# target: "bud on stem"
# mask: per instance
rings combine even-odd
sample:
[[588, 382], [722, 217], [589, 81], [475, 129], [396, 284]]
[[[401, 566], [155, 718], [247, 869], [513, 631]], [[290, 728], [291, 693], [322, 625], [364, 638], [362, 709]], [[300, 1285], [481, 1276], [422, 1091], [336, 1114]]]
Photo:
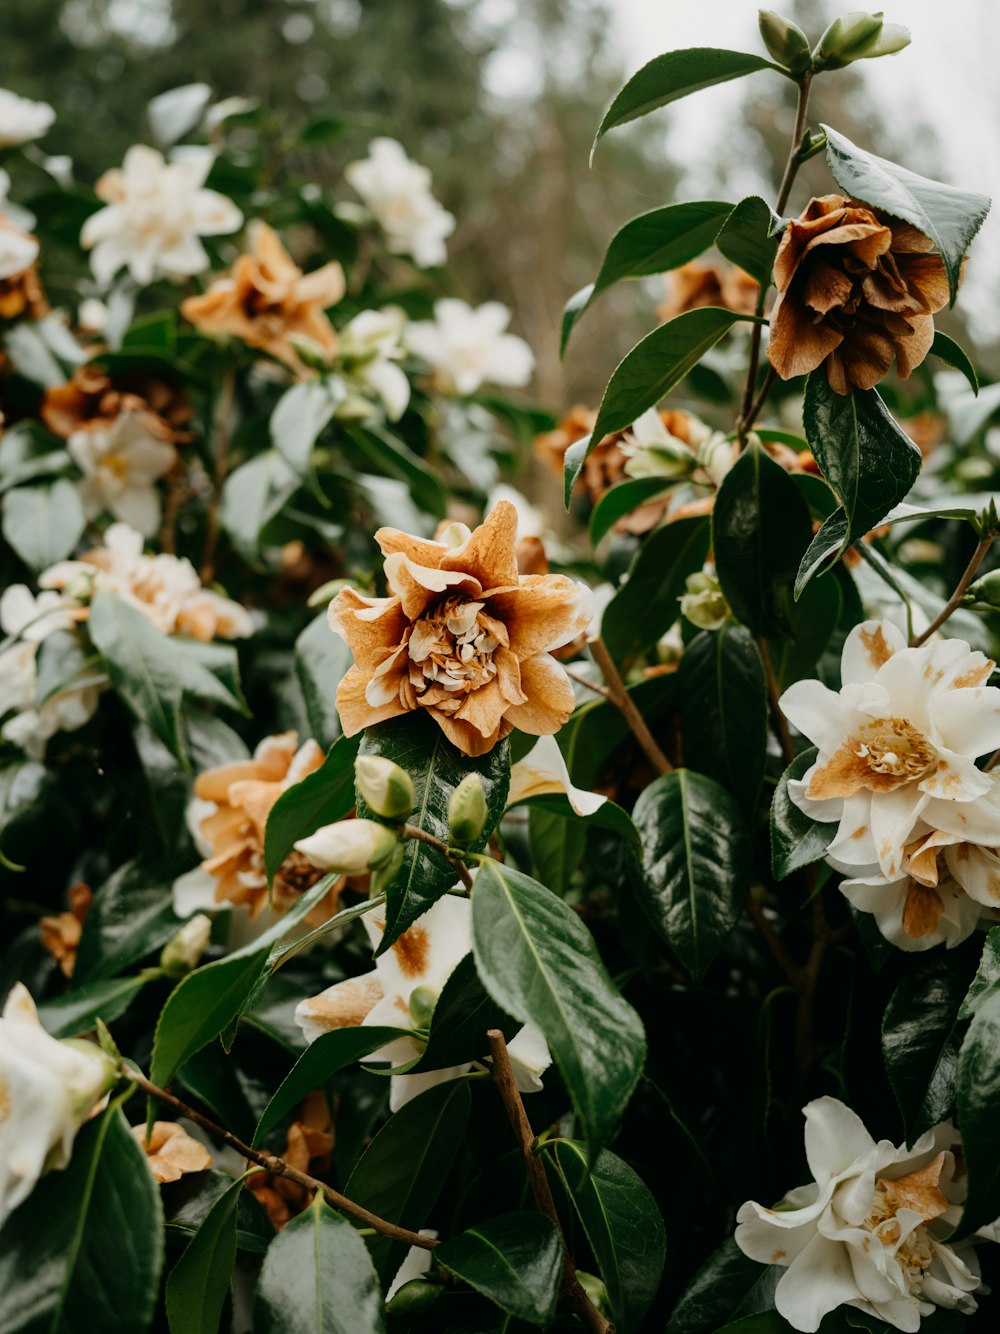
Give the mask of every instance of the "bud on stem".
[[759, 31], [767, 51], [776, 62], [794, 74], [802, 73], [809, 67], [811, 56], [809, 41], [805, 34], [795, 23], [773, 11], [761, 9], [758, 14]]
[[390, 820], [405, 820], [413, 808], [415, 797], [413, 782], [409, 774], [392, 761], [382, 756], [358, 756], [355, 766], [357, 792], [371, 810], [382, 818]]
[[449, 834], [452, 842], [461, 847], [469, 847], [482, 833], [488, 820], [488, 809], [481, 777], [476, 773], [469, 773], [452, 793], [448, 807]]

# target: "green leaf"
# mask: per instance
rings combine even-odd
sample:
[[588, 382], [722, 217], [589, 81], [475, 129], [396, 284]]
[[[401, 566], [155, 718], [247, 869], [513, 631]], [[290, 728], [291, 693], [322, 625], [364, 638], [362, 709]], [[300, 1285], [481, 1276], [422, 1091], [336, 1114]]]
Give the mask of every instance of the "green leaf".
[[551, 1220], [536, 1212], [516, 1212], [495, 1216], [442, 1243], [434, 1251], [435, 1263], [468, 1284], [517, 1320], [544, 1327], [553, 1319], [561, 1281], [563, 1251], [560, 1236]]
[[959, 1009], [966, 984], [952, 956], [937, 953], [917, 959], [900, 981], [887, 1006], [882, 1025], [882, 1050], [888, 1076], [901, 1112], [908, 1144], [912, 1144], [926, 1131], [948, 1119], [952, 1111], [961, 1034], [958, 1028]]
[[693, 975], [699, 978], [717, 954], [743, 912], [749, 887], [751, 854], [745, 822], [734, 799], [721, 785], [700, 774], [680, 769], [659, 777], [641, 793], [632, 815], [642, 846], [642, 886], [639, 898], [651, 922]]
[[106, 682], [98, 655], [88, 652], [80, 636], [72, 631], [57, 630], [47, 634], [38, 647], [36, 658], [36, 703], [39, 708], [50, 698], [68, 689], [79, 689], [86, 685], [100, 685]]
[[817, 752], [816, 747], [809, 747], [797, 756], [782, 774], [772, 799], [770, 817], [771, 853], [772, 869], [775, 879], [780, 881], [795, 871], [822, 858], [837, 831], [837, 823], [819, 823], [804, 814], [792, 801], [788, 792], [788, 781], [800, 779], [816, 760]]
[[589, 524], [589, 539], [595, 548], [620, 519], [642, 505], [669, 491], [677, 483], [672, 479], [662, 477], [633, 478], [612, 487], [601, 496], [591, 513]]
[[10, 861], [2, 852], [2, 839], [7, 830], [20, 816], [30, 813], [37, 805], [47, 780], [47, 771], [44, 765], [32, 760], [17, 760], [0, 767], [0, 866], [13, 871], [22, 871], [27, 869]]
[[[377, 1133], [351, 1173], [344, 1191], [348, 1198], [379, 1216], [415, 1232], [425, 1225], [461, 1146], [472, 1101], [467, 1082], [458, 1078], [433, 1086], [401, 1107]], [[405, 1246], [382, 1237], [369, 1238], [369, 1248], [377, 1273], [384, 1284], [391, 1280], [405, 1255]]]
[[773, 266], [779, 242], [779, 234], [784, 224], [779, 216], [758, 196], [748, 196], [738, 203], [718, 233], [716, 244], [720, 252], [730, 261], [752, 276], [763, 290], [771, 284]]
[[87, 524], [78, 486], [63, 477], [47, 485], [17, 487], [7, 492], [2, 501], [2, 535], [20, 558], [35, 571], [41, 571], [72, 554]]
[[945, 264], [953, 305], [960, 281], [962, 261], [972, 240], [981, 226], [990, 208], [990, 198], [978, 193], [960, 190], [918, 175], [896, 164], [862, 150], [841, 134], [827, 126], [823, 126], [827, 136], [827, 157], [832, 174], [845, 193], [912, 224], [933, 241]]
[[245, 1178], [241, 1178], [230, 1186], [212, 1208], [168, 1276], [165, 1293], [165, 1302], [170, 1334], [219, 1334], [223, 1307], [229, 1289], [237, 1248], [237, 1212]]
[[849, 520], [842, 506], [834, 511], [818, 530], [803, 557], [795, 580], [794, 595], [798, 601], [815, 575], [835, 564], [839, 557], [851, 544], [849, 540]]
[[89, 1334], [96, 1329], [103, 1334], [144, 1334], [153, 1319], [163, 1255], [162, 1216], [159, 1194], [143, 1152], [116, 1103], [80, 1130], [68, 1167], [44, 1175], [22, 1206], [10, 1216], [0, 1234], [0, 1328], [7, 1334]]
[[421, 509], [439, 519], [445, 518], [448, 496], [448, 492], [442, 480], [429, 464], [400, 438], [389, 431], [367, 423], [364, 429], [355, 429], [350, 432], [351, 438], [359, 449], [383, 471], [405, 483]]
[[755, 443], [745, 449], [725, 477], [718, 491], [712, 517], [712, 541], [717, 573], [724, 596], [734, 614], [754, 635], [782, 638], [791, 632], [792, 589], [798, 567], [812, 536], [812, 525], [807, 505], [788, 473]]
[[531, 1022], [543, 1032], [584, 1127], [592, 1156], [597, 1154], [625, 1110], [643, 1066], [645, 1041], [640, 1018], [614, 987], [589, 932], [571, 908], [535, 880], [484, 857], [472, 892], [472, 932], [476, 968], [488, 992], [507, 1013], [524, 1023]]
[[[488, 810], [487, 824], [471, 849], [474, 853], [484, 847], [502, 814], [509, 788], [510, 766], [508, 741], [501, 741], [486, 754], [475, 759], [464, 755], [446, 739], [440, 729], [422, 709], [367, 729], [359, 753], [387, 757], [408, 772], [414, 784], [415, 800], [409, 823], [447, 843], [450, 839], [447, 810], [453, 791], [469, 773], [477, 773], [482, 781]], [[387, 890], [386, 928], [377, 953], [385, 952], [403, 932], [457, 881], [455, 870], [436, 850], [412, 838], [405, 843], [403, 867]], [[358, 802], [359, 817], [369, 814], [362, 800]]]
[[666, 1239], [663, 1221], [655, 1199], [635, 1171], [613, 1153], [603, 1150], [592, 1165], [588, 1166], [586, 1145], [568, 1139], [548, 1142], [561, 1180], [579, 1217], [608, 1292], [616, 1330], [626, 1334], [638, 1329], [658, 1290], [666, 1255]]
[[268, 1248], [256, 1289], [254, 1308], [254, 1331], [259, 1334], [381, 1334], [385, 1329], [384, 1303], [379, 1284], [364, 1243], [351, 1223], [330, 1208], [318, 1192], [310, 1208], [286, 1225]]
[[728, 1238], [705, 1262], [690, 1281], [674, 1307], [665, 1334], [715, 1334], [739, 1317], [756, 1315], [773, 1306], [773, 1292], [776, 1280], [785, 1270], [776, 1266], [764, 1266], [746, 1257], [732, 1238]]
[[122, 1014], [148, 982], [158, 976], [157, 970], [135, 976], [108, 980], [98, 980], [75, 989], [62, 996], [42, 1002], [38, 1007], [39, 1018], [47, 1031], [55, 1038], [67, 1038], [89, 1033], [95, 1026], [97, 1018], [109, 1025]]
[[970, 384], [974, 394], [978, 396], [980, 386], [978, 376], [974, 366], [964, 349], [954, 340], [947, 335], [936, 330], [930, 352], [962, 373]]
[[617, 95], [603, 118], [595, 138], [594, 149], [603, 135], [616, 126], [626, 123], [669, 103], [705, 88], [767, 69], [786, 74], [780, 66], [756, 55], [721, 49], [691, 48], [672, 51], [654, 58], [629, 79]]
[[595, 282], [568, 301], [563, 317], [561, 352], [565, 352], [566, 343], [575, 322], [602, 292], [619, 280], [659, 274], [687, 263], [712, 245], [721, 226], [732, 210], [732, 204], [715, 201], [704, 201], [672, 205], [652, 210], [630, 220], [613, 237], [607, 249]]
[[74, 973], [74, 982], [81, 986], [95, 979], [112, 977], [130, 967], [145, 956], [159, 949], [182, 926], [182, 920], [174, 913], [171, 898], [172, 877], [165, 875], [162, 867], [154, 869], [136, 859], [120, 866], [97, 891], [84, 922]]
[[331, 630], [324, 611], [313, 620], [297, 638], [295, 646], [295, 670], [305, 701], [307, 715], [313, 736], [323, 746], [331, 746], [342, 733], [335, 701], [336, 691], [340, 681], [353, 663], [353, 654], [345, 642]]
[[978, 969], [959, 1010], [959, 1019], [971, 1018], [989, 1000], [1000, 991], [1000, 927], [992, 927], [986, 936]]
[[689, 644], [681, 660], [678, 675], [684, 754], [686, 765], [729, 787], [748, 819], [752, 817], [764, 770], [768, 731], [766, 683], [760, 653], [746, 628], [728, 623], [717, 632], [702, 631]]
[[710, 522], [707, 517], [698, 516], [677, 520], [653, 532], [641, 546], [625, 582], [605, 608], [601, 621], [601, 636], [616, 662], [626, 661], [656, 642], [680, 616], [679, 600], [689, 575], [702, 569], [709, 550]]
[[332, 419], [338, 403], [338, 395], [333, 391], [331, 382], [320, 379], [312, 379], [296, 383], [282, 395], [272, 413], [270, 420], [270, 434], [273, 445], [300, 478], [309, 477], [313, 449], [317, 439]]
[[588, 435], [576, 441], [568, 448], [564, 456], [563, 469], [564, 507], [568, 510], [571, 504], [573, 492], [583, 467], [585, 461], [590, 451], [592, 436]]
[[298, 840], [309, 836], [322, 826], [336, 822], [349, 816], [355, 805], [354, 764], [361, 739], [340, 737], [334, 744], [321, 767], [284, 791], [271, 809], [265, 825], [264, 861], [269, 883]]
[[996, 1128], [1000, 1117], [1000, 995], [993, 994], [981, 1004], [973, 1018], [960, 1050], [956, 1083], [957, 1120], [961, 1127], [963, 1152], [968, 1172], [968, 1192], [962, 1217], [953, 1235], [955, 1240], [991, 1223], [1000, 1215], [1000, 1155], [997, 1150]]
[[570, 892], [572, 881], [586, 850], [586, 827], [570, 806], [568, 816], [542, 808], [528, 806], [528, 835], [531, 849], [532, 871], [534, 876], [560, 897], [564, 897]]
[[277, 516], [300, 486], [299, 479], [276, 450], [267, 450], [244, 463], [231, 472], [224, 483], [220, 508], [220, 521], [240, 555], [250, 564], [257, 563], [261, 534], [269, 522]]

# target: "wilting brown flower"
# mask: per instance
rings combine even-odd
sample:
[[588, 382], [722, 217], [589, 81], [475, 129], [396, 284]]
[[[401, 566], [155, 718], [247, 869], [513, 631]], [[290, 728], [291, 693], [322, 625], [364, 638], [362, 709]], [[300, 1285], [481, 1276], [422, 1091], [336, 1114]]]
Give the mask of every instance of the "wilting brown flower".
[[24, 315], [38, 320], [48, 313], [49, 307], [39, 277], [36, 263], [39, 247], [35, 237], [19, 228], [6, 215], [0, 214], [0, 319], [12, 320]]
[[39, 924], [42, 946], [55, 957], [63, 974], [68, 978], [72, 976], [75, 966], [77, 950], [82, 932], [82, 925], [93, 899], [93, 893], [89, 886], [83, 883], [76, 883], [68, 891], [69, 910], [55, 915], [42, 917]]
[[215, 281], [204, 294], [187, 298], [181, 305], [182, 314], [204, 334], [229, 334], [268, 353], [297, 370], [302, 365], [292, 341], [293, 335], [307, 338], [332, 355], [339, 345], [336, 332], [323, 311], [341, 300], [345, 291], [345, 278], [341, 264], [332, 261], [307, 275], [295, 264], [272, 228], [260, 220], [249, 224], [250, 253], [239, 256], [229, 274]]
[[693, 309], [709, 306], [725, 308], [740, 314], [752, 315], [755, 311], [759, 292], [758, 282], [738, 266], [696, 259], [666, 274], [667, 298], [657, 308], [657, 315], [664, 322]]
[[575, 706], [571, 683], [550, 652], [575, 637], [590, 622], [590, 592], [584, 586], [562, 575], [519, 576], [516, 559], [517, 513], [510, 501], [500, 501], [474, 532], [456, 523], [447, 542], [426, 541], [387, 527], [374, 534], [385, 558], [384, 566], [391, 597], [370, 599], [347, 587], [338, 594], [329, 608], [330, 626], [347, 641], [356, 661], [337, 689], [337, 706], [345, 733], [350, 737], [367, 726], [424, 707], [451, 741], [467, 755], [483, 755], [516, 727], [532, 735], [554, 734]]
[[[264, 865], [264, 835], [267, 818], [278, 797], [288, 788], [319, 768], [325, 759], [321, 748], [311, 739], [297, 749], [297, 733], [291, 732], [267, 738], [258, 746], [252, 759], [217, 766], [200, 774], [193, 785], [197, 800], [208, 805], [192, 807], [193, 824], [200, 844], [209, 851], [199, 870], [213, 879], [215, 904], [243, 904], [254, 919], [270, 905], [278, 912], [286, 911], [300, 894], [317, 882], [324, 874], [308, 863], [302, 853], [292, 851], [275, 874], [270, 899]], [[317, 923], [327, 920], [336, 910], [344, 881], [337, 883], [311, 913], [309, 921]], [[200, 902], [189, 906], [210, 906]]]
[[[298, 1117], [287, 1132], [286, 1146], [281, 1156], [295, 1169], [313, 1175], [329, 1170], [335, 1139], [335, 1135], [328, 1101], [323, 1090], [317, 1090], [307, 1096], [298, 1109]], [[276, 1231], [306, 1208], [311, 1198], [311, 1191], [285, 1177], [265, 1172], [252, 1174], [246, 1185], [256, 1196], [259, 1203], [265, 1208]]]
[[42, 421], [56, 435], [68, 439], [80, 431], [109, 425], [123, 413], [141, 414], [144, 424], [151, 435], [166, 442], [177, 443], [192, 439], [183, 428], [192, 416], [192, 408], [183, 391], [169, 381], [143, 370], [132, 371], [124, 375], [112, 376], [97, 365], [89, 364], [78, 369], [69, 381], [46, 390], [40, 410]]
[[934, 338], [933, 314], [948, 304], [949, 288], [943, 261], [932, 249], [932, 241], [909, 223], [883, 216], [868, 206], [835, 194], [812, 199], [800, 217], [788, 224], [778, 249], [774, 271], [778, 295], [772, 315], [768, 359], [783, 380], [804, 374], [826, 363], [830, 386], [839, 394], [873, 387], [885, 377], [895, 357], [897, 373], [904, 379], [926, 358]]
[[131, 1126], [132, 1133], [146, 1154], [149, 1165], [155, 1180], [161, 1184], [179, 1180], [182, 1175], [203, 1170], [210, 1166], [213, 1160], [204, 1144], [190, 1135], [176, 1122], [155, 1121], [147, 1143], [146, 1124]]

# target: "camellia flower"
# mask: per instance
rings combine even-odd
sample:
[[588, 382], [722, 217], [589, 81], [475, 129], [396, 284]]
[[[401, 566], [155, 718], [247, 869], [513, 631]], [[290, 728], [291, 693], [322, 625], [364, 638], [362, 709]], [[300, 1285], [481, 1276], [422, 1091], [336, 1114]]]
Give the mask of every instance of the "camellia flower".
[[721, 589], [714, 565], [706, 564], [701, 571], [688, 576], [685, 583], [685, 593], [679, 598], [681, 614], [701, 630], [718, 631], [732, 615]]
[[193, 1137], [178, 1122], [154, 1121], [148, 1140], [146, 1124], [131, 1126], [131, 1132], [144, 1151], [151, 1171], [156, 1181], [162, 1184], [177, 1181], [184, 1175], [204, 1170], [210, 1166], [213, 1160], [203, 1143]]
[[40, 251], [37, 239], [17, 226], [10, 218], [0, 212], [0, 319], [10, 320], [25, 314], [36, 320], [47, 314], [49, 308], [38, 274], [36, 264]]
[[[299, 1107], [286, 1135], [286, 1143], [281, 1155], [285, 1162], [305, 1173], [321, 1175], [329, 1171], [335, 1138], [330, 1109], [325, 1091], [319, 1088], [310, 1093]], [[306, 1208], [313, 1194], [309, 1189], [285, 1177], [267, 1172], [254, 1172], [245, 1184], [267, 1213], [274, 1228], [279, 1230]]]
[[429, 267], [442, 264], [446, 258], [445, 240], [454, 230], [455, 220], [430, 193], [431, 177], [428, 169], [410, 160], [399, 142], [387, 137], [380, 137], [370, 142], [367, 159], [348, 164], [344, 176], [361, 198], [384, 232], [389, 250], [393, 253], [410, 255], [419, 267]]
[[742, 269], [737, 266], [695, 259], [670, 272], [666, 277], [667, 298], [657, 309], [657, 315], [664, 322], [693, 309], [709, 306], [725, 308], [741, 314], [750, 315], [755, 313], [759, 290], [757, 282]]
[[573, 639], [590, 622], [590, 590], [563, 575], [519, 576], [516, 561], [517, 518], [513, 504], [501, 501], [473, 533], [462, 524], [453, 525], [444, 542], [422, 540], [387, 527], [374, 534], [385, 557], [385, 573], [391, 597], [370, 599], [347, 587], [332, 602], [329, 613], [330, 626], [347, 641], [356, 661], [337, 689], [337, 706], [345, 734], [351, 736], [368, 726], [419, 708], [427, 709], [451, 741], [468, 755], [483, 755], [516, 727], [535, 736], [556, 733], [576, 704], [570, 681], [550, 652]]
[[488, 302], [476, 308], [457, 298], [445, 298], [434, 303], [434, 321], [415, 321], [406, 328], [405, 339], [407, 347], [431, 367], [435, 387], [442, 392], [466, 395], [474, 393], [484, 383], [521, 387], [530, 380], [534, 367], [534, 355], [525, 340], [506, 332], [510, 311], [499, 302]]
[[[390, 948], [376, 957], [374, 971], [337, 983], [298, 1005], [294, 1015], [309, 1042], [338, 1027], [381, 1026], [428, 1029], [440, 991], [457, 964], [471, 951], [470, 900], [454, 895], [446, 895], [434, 903]], [[541, 1033], [528, 1024], [507, 1044], [512, 1066], [521, 1092], [538, 1091], [542, 1086], [540, 1076], [552, 1061]], [[390, 1108], [393, 1112], [428, 1088], [468, 1071], [472, 1063], [418, 1074], [391, 1076]], [[401, 1036], [364, 1059], [397, 1066], [417, 1059], [426, 1045], [416, 1036]], [[381, 941], [386, 922], [373, 911], [361, 919], [374, 949]]]
[[[806, 1156], [815, 1181], [789, 1192], [775, 1210], [750, 1201], [739, 1208], [735, 1241], [752, 1260], [786, 1267], [775, 1291], [775, 1307], [794, 1329], [812, 1334], [828, 1312], [846, 1304], [911, 1334], [939, 1307], [970, 1314], [978, 1308], [973, 1294], [983, 1289], [973, 1238], [951, 1245], [944, 1240], [960, 1219], [966, 1184], [958, 1134], [948, 1122], [926, 1133], [909, 1149], [873, 1140], [856, 1114], [836, 1099], [825, 1096], [804, 1108]], [[976, 1235], [996, 1241], [992, 1227]]]
[[81, 233], [81, 246], [92, 250], [91, 265], [98, 282], [106, 286], [121, 269], [127, 267], [134, 281], [145, 286], [160, 276], [176, 281], [199, 273], [208, 266], [209, 259], [199, 237], [233, 233], [242, 225], [242, 213], [225, 195], [203, 187], [214, 160], [211, 150], [190, 147], [168, 164], [159, 150], [136, 144], [127, 151], [121, 168], [110, 170], [100, 178], [94, 190], [107, 205], [87, 219]]
[[[798, 681], [783, 694], [780, 705], [789, 722], [819, 747], [817, 759], [800, 780], [789, 782], [789, 797], [811, 818], [840, 824], [827, 853], [836, 869], [863, 876], [875, 872], [895, 882], [905, 871], [908, 847], [924, 827], [950, 830], [965, 841], [1000, 847], [1000, 808], [982, 800], [993, 791], [993, 779], [976, 766], [975, 758], [1000, 746], [1000, 689], [984, 685], [995, 665], [961, 640], [940, 640], [909, 649], [900, 630], [886, 620], [864, 622], [849, 633], [842, 654], [842, 688], [838, 694], [815, 680]], [[933, 909], [921, 893], [920, 919]]]
[[116, 518], [129, 524], [146, 538], [156, 533], [161, 517], [161, 500], [154, 483], [174, 466], [177, 456], [174, 446], [151, 431], [148, 413], [123, 411], [106, 426], [96, 424], [75, 432], [68, 439], [68, 450], [84, 476], [81, 492], [87, 512], [92, 517], [106, 510]]
[[157, 439], [175, 444], [192, 438], [184, 428], [192, 414], [191, 404], [179, 385], [141, 366], [113, 375], [91, 362], [78, 368], [69, 381], [47, 388], [38, 413], [50, 431], [67, 440], [80, 431], [92, 428], [110, 429], [118, 416], [125, 413], [142, 414], [148, 433]]
[[127, 601], [163, 633], [186, 635], [206, 642], [216, 638], [241, 638], [253, 634], [253, 620], [244, 607], [204, 587], [189, 560], [163, 552], [154, 556], [143, 553], [143, 535], [125, 523], [115, 523], [104, 532], [104, 545], [85, 554], [77, 560], [60, 562], [42, 574], [39, 581], [43, 587], [63, 590], [80, 586], [93, 591], [107, 590]]
[[778, 295], [771, 317], [767, 359], [784, 380], [813, 371], [825, 362], [831, 387], [839, 394], [873, 387], [886, 376], [895, 357], [897, 373], [904, 379], [926, 358], [934, 338], [933, 314], [948, 304], [949, 290], [944, 264], [929, 238], [908, 223], [882, 215], [867, 205], [836, 195], [812, 199], [802, 214], [785, 228], [773, 266]]
[[297, 370], [303, 366], [292, 340], [297, 337], [307, 339], [325, 353], [334, 354], [338, 345], [337, 334], [323, 311], [339, 302], [345, 293], [345, 277], [340, 263], [333, 261], [307, 274], [294, 263], [274, 229], [257, 219], [249, 227], [250, 251], [238, 257], [229, 274], [214, 281], [205, 293], [185, 299], [180, 312], [203, 334], [228, 334], [266, 352]]
[[69, 910], [53, 915], [42, 916], [39, 923], [41, 944], [56, 960], [64, 976], [70, 978], [75, 968], [76, 957], [84, 920], [93, 900], [93, 892], [87, 884], [81, 882], [72, 885], [68, 893]]
[[390, 422], [398, 420], [405, 411], [410, 399], [410, 383], [405, 373], [397, 363], [405, 353], [402, 337], [406, 322], [404, 313], [397, 308], [363, 311], [352, 319], [341, 332], [341, 360], [352, 379], [358, 382], [363, 391], [372, 393], [380, 399]]
[[[321, 767], [325, 754], [311, 738], [298, 748], [296, 733], [290, 732], [266, 738], [257, 747], [251, 760], [231, 762], [202, 772], [195, 780], [193, 798], [187, 813], [189, 829], [205, 859], [200, 867], [180, 877], [173, 885], [174, 910], [184, 918], [196, 911], [243, 905], [254, 919], [270, 906], [280, 913], [288, 909], [298, 896], [322, 877], [301, 852], [291, 852], [275, 875], [270, 897], [264, 863], [264, 836], [268, 814], [281, 793]], [[324, 921], [336, 911], [342, 885], [335, 885], [310, 916], [316, 922]]]
[[51, 1037], [40, 1024], [32, 997], [20, 981], [13, 986], [0, 1017], [0, 1139], [0, 1224], [25, 1200], [44, 1171], [63, 1168], [69, 1163], [74, 1136], [96, 1103], [116, 1080], [115, 1063], [94, 1044], [77, 1040], [59, 1041]]
[[0, 149], [17, 146], [41, 138], [48, 130], [56, 119], [55, 110], [49, 104], [31, 100], [6, 89], [0, 89]]

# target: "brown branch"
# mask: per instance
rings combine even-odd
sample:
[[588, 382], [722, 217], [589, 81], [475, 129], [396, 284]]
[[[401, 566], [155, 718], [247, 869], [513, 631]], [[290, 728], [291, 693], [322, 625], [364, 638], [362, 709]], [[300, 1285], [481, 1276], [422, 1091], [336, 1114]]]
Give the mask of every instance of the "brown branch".
[[798, 989], [801, 984], [803, 971], [794, 961], [786, 949], [776, 930], [765, 914], [762, 905], [751, 895], [747, 902], [747, 912], [769, 949], [775, 960], [793, 986]]
[[220, 512], [222, 493], [228, 469], [228, 451], [236, 385], [236, 365], [230, 365], [226, 371], [217, 402], [214, 425], [214, 450], [213, 488], [206, 516], [206, 527], [201, 566], [200, 577], [203, 584], [209, 584], [214, 577], [216, 553], [220, 528]]
[[528, 1120], [512, 1069], [503, 1033], [495, 1028], [486, 1032], [492, 1059], [492, 1074], [523, 1156], [537, 1209], [550, 1218], [563, 1242], [563, 1270], [562, 1295], [566, 1303], [588, 1328], [598, 1334], [613, 1334], [613, 1327], [593, 1304], [580, 1283], [569, 1250], [543, 1163], [535, 1151], [535, 1137]]
[[609, 700], [618, 709], [645, 755], [659, 774], [667, 774], [673, 767], [652, 735], [645, 721], [625, 687], [621, 677], [606, 645], [599, 636], [587, 642], [591, 653], [607, 683]]
[[473, 879], [463, 859], [454, 852], [444, 841], [416, 826], [406, 823], [402, 827], [401, 832], [404, 838], [412, 838], [423, 843], [439, 852], [452, 865], [466, 889], [471, 889], [473, 885]]
[[796, 757], [796, 751], [792, 741], [787, 721], [780, 706], [780, 689], [772, 664], [766, 642], [762, 636], [756, 640], [761, 657], [766, 679], [771, 721], [782, 749], [786, 766], [792, 763]]
[[773, 366], [769, 366], [762, 387], [742, 423], [743, 432], [749, 433], [765, 403], [777, 378], [777, 374]]
[[435, 1240], [410, 1231], [381, 1218], [341, 1194], [325, 1183], [299, 1170], [280, 1157], [245, 1144], [234, 1135], [166, 1090], [159, 1087], [122, 1061], [119, 1068], [122, 1074], [148, 1095], [166, 1104], [236, 1150], [243, 1157], [275, 1175], [282, 1176], [311, 1191], [321, 1191], [329, 1204], [334, 1208], [362, 1220], [377, 1233], [390, 1239], [427, 1250], [433, 1250], [439, 1243]]
[[950, 617], [959, 606], [968, 587], [972, 581], [994, 540], [992, 534], [981, 538], [969, 563], [953, 593], [941, 611], [924, 631], [910, 640], [909, 647], [918, 647], [925, 643]]
[[583, 674], [563, 664], [563, 670], [569, 677], [600, 696], [609, 702], [614, 703], [610, 690]]

